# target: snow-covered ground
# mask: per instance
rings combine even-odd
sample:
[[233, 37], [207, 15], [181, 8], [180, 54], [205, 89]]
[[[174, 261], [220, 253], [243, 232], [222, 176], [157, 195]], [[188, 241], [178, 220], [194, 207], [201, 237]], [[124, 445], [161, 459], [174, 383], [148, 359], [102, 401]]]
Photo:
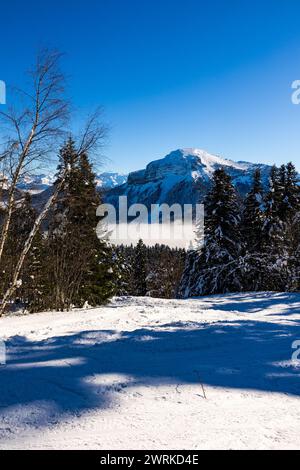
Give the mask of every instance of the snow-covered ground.
[[8, 352], [7, 365], [0, 368], [0, 448], [101, 449], [245, 449], [300, 448], [300, 363], [291, 360], [293, 342], [300, 339], [300, 295], [266, 293], [211, 297], [194, 300], [163, 300], [143, 298], [115, 299], [108, 307], [64, 313], [50, 313], [0, 319], [0, 337], [6, 340]]

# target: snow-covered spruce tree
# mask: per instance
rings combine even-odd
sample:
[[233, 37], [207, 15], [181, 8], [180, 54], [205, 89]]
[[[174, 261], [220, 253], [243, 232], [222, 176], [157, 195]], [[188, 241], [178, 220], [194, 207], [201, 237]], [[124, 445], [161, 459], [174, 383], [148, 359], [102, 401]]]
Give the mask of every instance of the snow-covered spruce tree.
[[289, 277], [287, 286], [287, 290], [300, 290], [300, 192], [298, 175], [294, 165], [291, 162], [286, 165], [286, 180], [283, 203], [284, 201], [284, 212], [285, 234], [288, 245], [289, 265]]
[[265, 217], [264, 194], [261, 179], [261, 173], [258, 168], [253, 175], [253, 180], [251, 189], [245, 198], [242, 217], [241, 232], [243, 237], [244, 247], [244, 268], [243, 289], [254, 291], [261, 290], [265, 282], [265, 248], [262, 236]]
[[283, 213], [282, 206], [284, 189], [283, 174], [283, 169], [279, 170], [276, 166], [273, 166], [269, 178], [269, 188], [266, 195], [265, 204], [266, 208], [265, 213], [265, 218], [263, 230], [264, 240], [265, 245], [278, 250], [282, 252], [285, 243], [282, 217]]
[[261, 247], [261, 235], [264, 222], [264, 196], [261, 178], [261, 173], [258, 168], [254, 173], [252, 186], [250, 192], [246, 196], [244, 203], [244, 208], [242, 216], [242, 232], [243, 238], [246, 243], [246, 249], [250, 252], [260, 251]]
[[241, 262], [242, 246], [240, 227], [241, 217], [237, 196], [229, 175], [223, 169], [219, 169], [214, 172], [212, 187], [205, 200], [205, 228], [204, 245], [203, 249], [199, 250], [190, 251], [187, 257], [187, 262], [181, 282], [179, 290], [179, 296], [187, 297], [230, 292], [242, 290], [243, 263]]
[[70, 138], [61, 151], [56, 184], [59, 184], [61, 173], [67, 169], [64, 186], [58, 197], [50, 222], [49, 233], [50, 277], [49, 281], [53, 287], [53, 300], [55, 308], [62, 310], [69, 309], [72, 305], [82, 306], [86, 303], [93, 306], [103, 303], [113, 294], [113, 279], [112, 256], [110, 248], [103, 242], [98, 240], [96, 233], [97, 220], [96, 215], [96, 209], [100, 202], [100, 198], [96, 189], [95, 178], [90, 164], [87, 155], [77, 153], [74, 141]]
[[298, 174], [295, 167], [291, 161], [286, 166], [286, 182], [284, 195], [284, 199], [286, 219], [290, 221], [295, 217], [299, 211], [300, 207], [300, 196], [299, 179]]
[[116, 274], [114, 282], [115, 282], [115, 294], [118, 296], [127, 296], [132, 295], [133, 291], [133, 272], [132, 268], [133, 264], [134, 250], [133, 246], [127, 246], [122, 245], [113, 247], [113, 252]]
[[89, 259], [87, 263], [87, 270], [80, 288], [78, 297], [79, 303], [86, 302], [90, 305], [95, 306], [102, 304], [112, 296], [115, 290], [114, 280], [116, 267], [113, 258], [113, 249], [104, 242], [99, 240], [96, 234], [97, 219], [96, 212], [97, 208], [100, 203], [100, 196], [96, 188], [95, 175], [92, 170], [92, 167], [86, 154], [82, 153], [79, 159], [79, 179], [78, 186], [81, 204], [78, 205], [77, 214], [75, 216], [80, 223], [83, 244], [87, 250]]
[[288, 285], [290, 276], [289, 265], [289, 245], [290, 241], [287, 238], [287, 220], [285, 210], [286, 171], [283, 165], [279, 170], [275, 165], [271, 171], [269, 181], [269, 189], [267, 193], [265, 203], [266, 207], [265, 214], [265, 219], [262, 232], [263, 254], [262, 262], [264, 263], [264, 276], [260, 288], [262, 290], [267, 290], [282, 291], [286, 290]]
[[[200, 248], [199, 250], [194, 249], [192, 250], [188, 250], [186, 257], [185, 264], [182, 276], [180, 280], [177, 292], [177, 298], [186, 298], [198, 295], [202, 295], [199, 292], [199, 282], [203, 272], [203, 252]], [[196, 295], [196, 288], [198, 293]]]
[[147, 272], [146, 268], [147, 262], [147, 250], [145, 244], [140, 239], [134, 251], [133, 262], [132, 291], [132, 295], [139, 296], [145, 296], [147, 293]]

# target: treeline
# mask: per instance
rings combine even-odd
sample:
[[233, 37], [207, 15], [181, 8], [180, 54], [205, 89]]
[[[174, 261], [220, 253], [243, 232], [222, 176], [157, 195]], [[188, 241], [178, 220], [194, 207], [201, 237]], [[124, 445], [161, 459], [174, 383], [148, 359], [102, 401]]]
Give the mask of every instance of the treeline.
[[264, 192], [259, 169], [255, 172], [251, 190], [242, 202], [233, 186], [230, 178], [224, 169], [218, 169], [214, 174], [212, 187], [205, 200], [205, 229], [204, 246], [202, 250], [189, 252], [184, 272], [179, 289], [179, 296], [184, 297], [247, 291], [297, 291], [300, 287], [300, 197], [298, 177], [295, 167], [291, 162], [278, 168], [273, 167], [270, 176], [269, 188]]
[[116, 281], [116, 294], [124, 296], [128, 295], [133, 296], [149, 296], [159, 298], [175, 298], [177, 295], [178, 286], [181, 279], [185, 264], [186, 252], [184, 249], [171, 248], [164, 245], [146, 246], [141, 239], [136, 246], [120, 246], [115, 248], [115, 256], [118, 275]]

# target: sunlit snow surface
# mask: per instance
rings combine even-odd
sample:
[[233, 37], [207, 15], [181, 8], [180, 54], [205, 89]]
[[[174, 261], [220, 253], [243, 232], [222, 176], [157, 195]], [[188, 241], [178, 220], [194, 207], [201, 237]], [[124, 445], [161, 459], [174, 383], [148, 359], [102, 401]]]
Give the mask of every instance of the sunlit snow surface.
[[8, 448], [145, 449], [252, 449], [300, 448], [300, 363], [292, 358], [294, 341], [300, 340], [300, 294], [249, 293], [189, 300], [164, 300], [145, 298], [116, 298], [107, 307], [63, 313], [44, 313], [25, 316], [13, 316], [0, 319], [0, 335], [6, 342], [8, 354], [7, 365], [0, 367], [0, 449]]

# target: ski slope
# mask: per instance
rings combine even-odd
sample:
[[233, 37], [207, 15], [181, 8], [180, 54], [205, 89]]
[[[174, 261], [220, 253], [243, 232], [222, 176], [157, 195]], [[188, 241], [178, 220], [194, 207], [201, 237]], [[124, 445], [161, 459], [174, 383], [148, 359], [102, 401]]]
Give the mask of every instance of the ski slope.
[[0, 449], [292, 449], [300, 449], [300, 362], [292, 359], [292, 343], [300, 338], [300, 295], [263, 293], [221, 296], [190, 300], [166, 300], [143, 298], [115, 298], [107, 307], [63, 313], [45, 313], [24, 316], [0, 318], [0, 337], [6, 341], [8, 357], [6, 366], [0, 366]]

